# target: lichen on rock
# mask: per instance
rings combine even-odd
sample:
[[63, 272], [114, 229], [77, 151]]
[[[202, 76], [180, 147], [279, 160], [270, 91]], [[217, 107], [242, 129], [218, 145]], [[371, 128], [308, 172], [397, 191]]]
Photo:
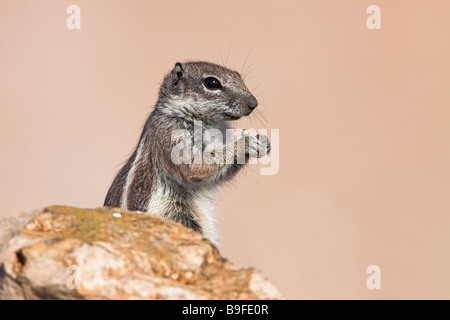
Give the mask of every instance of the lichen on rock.
[[282, 295], [260, 272], [252, 268], [238, 269], [229, 261], [221, 256], [216, 247], [198, 233], [175, 222], [163, 219], [155, 215], [112, 208], [83, 209], [64, 206], [53, 206], [0, 220], [0, 299], [283, 299]]

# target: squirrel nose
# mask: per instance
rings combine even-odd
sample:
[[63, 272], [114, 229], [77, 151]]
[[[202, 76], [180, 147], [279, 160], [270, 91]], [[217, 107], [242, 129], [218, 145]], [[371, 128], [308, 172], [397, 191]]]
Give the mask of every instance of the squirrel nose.
[[258, 102], [256, 98], [252, 95], [249, 98], [248, 96], [247, 102], [247, 106], [251, 109], [253, 110], [254, 109], [258, 106]]

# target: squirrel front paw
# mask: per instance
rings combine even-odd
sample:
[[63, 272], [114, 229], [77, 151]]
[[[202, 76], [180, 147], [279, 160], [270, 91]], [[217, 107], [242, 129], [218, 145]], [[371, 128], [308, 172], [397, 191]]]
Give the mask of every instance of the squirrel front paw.
[[258, 151], [257, 156], [258, 158], [263, 157], [271, 152], [271, 144], [269, 139], [266, 135], [262, 135], [258, 134], [256, 137], [258, 145]]
[[244, 135], [239, 139], [245, 139], [245, 154], [253, 158], [255, 157], [260, 158], [270, 153], [271, 149], [271, 145], [269, 140], [267, 136], [258, 134], [259, 135], [254, 136]]

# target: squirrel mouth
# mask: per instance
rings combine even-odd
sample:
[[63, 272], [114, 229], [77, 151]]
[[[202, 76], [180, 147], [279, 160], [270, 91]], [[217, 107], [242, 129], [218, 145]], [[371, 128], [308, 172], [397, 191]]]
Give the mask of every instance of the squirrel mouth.
[[253, 111], [253, 109], [251, 109], [243, 115], [247, 116], [250, 115]]
[[239, 120], [241, 117], [242, 116], [230, 115], [231, 114], [227, 115], [230, 121], [231, 120]]
[[253, 109], [247, 109], [249, 110], [242, 111], [237, 114], [227, 113], [226, 114], [228, 120], [238, 120], [243, 117], [245, 116], [249, 116], [252, 113]]

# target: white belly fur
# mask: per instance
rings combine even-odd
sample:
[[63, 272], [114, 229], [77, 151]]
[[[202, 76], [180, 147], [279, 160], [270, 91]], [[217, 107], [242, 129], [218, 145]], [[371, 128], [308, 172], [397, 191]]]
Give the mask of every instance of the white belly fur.
[[195, 205], [197, 208], [196, 217], [197, 215], [197, 220], [202, 228], [204, 237], [209, 240], [215, 245], [218, 246], [219, 244], [219, 234], [216, 227], [217, 223], [217, 218], [215, 206], [215, 200], [217, 191], [215, 189], [211, 190], [206, 190], [196, 193], [194, 200]]
[[[198, 222], [202, 229], [204, 237], [212, 242], [216, 247], [219, 243], [219, 234], [216, 228], [216, 219], [215, 200], [217, 191], [215, 189], [209, 190], [201, 190], [195, 193], [193, 201], [196, 209], [193, 213], [195, 216], [195, 220]], [[147, 207], [147, 212], [158, 215], [163, 217], [164, 213], [167, 212], [170, 205], [170, 198], [171, 196], [169, 192], [165, 192], [160, 183], [157, 180]]]

